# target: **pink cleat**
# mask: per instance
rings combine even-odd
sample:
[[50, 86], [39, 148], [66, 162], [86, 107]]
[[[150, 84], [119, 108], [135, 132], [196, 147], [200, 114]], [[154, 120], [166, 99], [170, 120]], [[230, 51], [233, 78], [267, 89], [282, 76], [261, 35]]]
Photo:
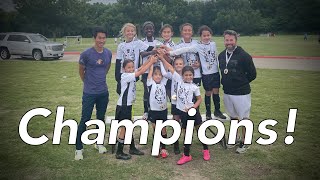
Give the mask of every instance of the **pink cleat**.
[[192, 160], [192, 156], [191, 155], [187, 156], [185, 156], [184, 153], [177, 163], [179, 165], [181, 165], [186, 163]]
[[210, 160], [210, 155], [209, 150], [203, 150], [203, 159], [206, 161]]
[[165, 158], [169, 155], [166, 149], [161, 149], [161, 154], [162, 158]]

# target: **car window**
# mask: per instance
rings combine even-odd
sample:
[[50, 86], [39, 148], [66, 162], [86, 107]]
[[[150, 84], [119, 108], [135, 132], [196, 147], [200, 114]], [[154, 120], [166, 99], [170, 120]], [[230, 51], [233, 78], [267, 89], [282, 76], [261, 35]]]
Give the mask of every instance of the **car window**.
[[9, 36], [7, 41], [12, 41], [25, 42], [25, 40], [29, 40], [28, 39], [26, 36], [22, 35], [11, 35]]
[[0, 40], [3, 40], [4, 39], [6, 35], [4, 34], [0, 34]]
[[31, 35], [29, 36], [32, 41], [35, 42], [44, 42], [48, 41], [47, 38], [42, 35], [38, 34], [34, 35]]

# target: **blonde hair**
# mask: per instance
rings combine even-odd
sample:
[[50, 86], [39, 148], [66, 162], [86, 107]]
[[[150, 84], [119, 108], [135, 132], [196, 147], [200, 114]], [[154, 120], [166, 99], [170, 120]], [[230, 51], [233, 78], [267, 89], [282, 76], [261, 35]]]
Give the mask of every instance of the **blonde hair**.
[[125, 30], [127, 27], [131, 27], [134, 28], [135, 33], [136, 35], [136, 26], [134, 24], [130, 23], [125, 23], [121, 29], [121, 30], [120, 32], [121, 36], [125, 38], [125, 33], [124, 35]]

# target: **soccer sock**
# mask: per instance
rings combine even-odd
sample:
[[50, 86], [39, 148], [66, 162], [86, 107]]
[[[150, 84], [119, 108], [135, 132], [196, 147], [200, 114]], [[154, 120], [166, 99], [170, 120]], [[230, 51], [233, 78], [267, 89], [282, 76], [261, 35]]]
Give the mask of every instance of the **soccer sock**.
[[133, 135], [132, 138], [132, 140], [130, 145], [130, 149], [136, 149], [134, 139]]
[[219, 94], [213, 94], [212, 97], [214, 103], [215, 109], [216, 110], [220, 110], [220, 99]]
[[143, 101], [144, 107], [144, 113], [147, 113], [148, 111], [148, 101], [146, 100]]
[[174, 144], [174, 149], [179, 149], [179, 140], [177, 140]]
[[190, 146], [192, 145], [188, 144], [184, 144], [184, 154], [185, 156], [189, 156], [190, 154]]
[[[160, 145], [161, 145], [161, 149], [166, 149], [166, 145], [161, 142]], [[167, 138], [167, 134], [165, 134], [161, 136], [164, 138]]]
[[117, 141], [117, 152], [115, 153], [119, 154], [122, 154], [123, 152], [124, 143], [124, 139], [119, 138]]
[[210, 114], [211, 116], [211, 103], [210, 96], [205, 95], [205, 105], [207, 114]]
[[203, 150], [208, 150], [208, 145], [203, 143], [202, 142], [203, 148]]

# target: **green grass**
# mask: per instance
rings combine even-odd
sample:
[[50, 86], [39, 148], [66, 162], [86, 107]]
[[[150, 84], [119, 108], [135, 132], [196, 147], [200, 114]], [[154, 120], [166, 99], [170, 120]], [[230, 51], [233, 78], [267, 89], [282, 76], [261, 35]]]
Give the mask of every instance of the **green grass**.
[[[259, 56], [263, 55], [266, 56], [320, 56], [320, 44], [316, 41], [318, 40], [316, 35], [310, 35], [308, 40], [306, 41], [303, 40], [303, 35], [280, 35], [275, 37], [253, 36], [241, 36], [238, 40], [238, 44], [244, 48], [248, 52], [252, 55]], [[82, 52], [87, 48], [93, 45], [93, 38], [83, 38], [83, 41], [81, 45], [75, 44], [72, 39], [69, 45], [64, 51], [78, 51]], [[108, 38], [105, 47], [109, 48], [113, 53], [116, 53], [117, 46], [114, 42], [114, 38]], [[220, 36], [218, 37], [213, 36], [213, 40], [217, 43], [218, 50], [220, 53], [224, 48], [223, 41], [223, 37]], [[172, 39], [175, 43], [179, 42], [180, 38], [176, 37]], [[63, 39], [57, 39], [57, 41], [62, 42], [65, 40]], [[199, 37], [195, 37], [195, 39], [199, 39]]]
[[[68, 128], [63, 129], [61, 145], [51, 145], [57, 105], [65, 106], [64, 119], [76, 119], [79, 123], [81, 110], [82, 83], [78, 75], [77, 63], [53, 61], [0, 61], [0, 73], [1, 77], [0, 84], [0, 133], [1, 137], [0, 164], [0, 179], [183, 179], [187, 178], [196, 179], [315, 179], [320, 178], [319, 167], [320, 163], [319, 147], [320, 143], [318, 129], [320, 125], [319, 117], [320, 111], [319, 78], [320, 72], [258, 69], [258, 77], [252, 84], [252, 106], [251, 117], [254, 123], [254, 129], [253, 142], [261, 136], [257, 130], [258, 124], [265, 119], [275, 119], [279, 122], [273, 129], [277, 131], [278, 139], [274, 144], [266, 146], [259, 145], [254, 142], [248, 152], [242, 155], [235, 154], [235, 149], [224, 150], [218, 145], [209, 146], [212, 156], [212, 160], [208, 162], [203, 161], [201, 155], [201, 146], [195, 134], [191, 151], [194, 160], [180, 167], [175, 164], [179, 157], [173, 154], [172, 146], [168, 147], [170, 155], [167, 159], [160, 159], [149, 156], [152, 144], [151, 127], [149, 133], [148, 145], [138, 147], [148, 154], [141, 157], [136, 157], [128, 161], [119, 161], [110, 153], [103, 155], [98, 154], [93, 146], [85, 145], [85, 160], [77, 162], [73, 160], [75, 145], [68, 145], [69, 132]], [[38, 107], [45, 107], [53, 112], [48, 118], [36, 117], [31, 120], [28, 127], [29, 134], [35, 137], [46, 134], [50, 139], [46, 144], [38, 146], [31, 146], [24, 143], [20, 138], [18, 132], [19, 123], [22, 116], [29, 110]], [[296, 123], [294, 136], [295, 140], [292, 145], [284, 145], [284, 139], [287, 135], [286, 130], [289, 108], [299, 108]], [[114, 115], [117, 98], [115, 91], [115, 84], [112, 67], [107, 79], [110, 91], [110, 99], [107, 114]], [[142, 83], [138, 82], [137, 101], [135, 107], [135, 114], [142, 115]], [[105, 143], [108, 139], [109, 127], [107, 127]], [[204, 113], [204, 105], [202, 104], [200, 112]], [[137, 141], [139, 131], [135, 130], [136, 139]]]

